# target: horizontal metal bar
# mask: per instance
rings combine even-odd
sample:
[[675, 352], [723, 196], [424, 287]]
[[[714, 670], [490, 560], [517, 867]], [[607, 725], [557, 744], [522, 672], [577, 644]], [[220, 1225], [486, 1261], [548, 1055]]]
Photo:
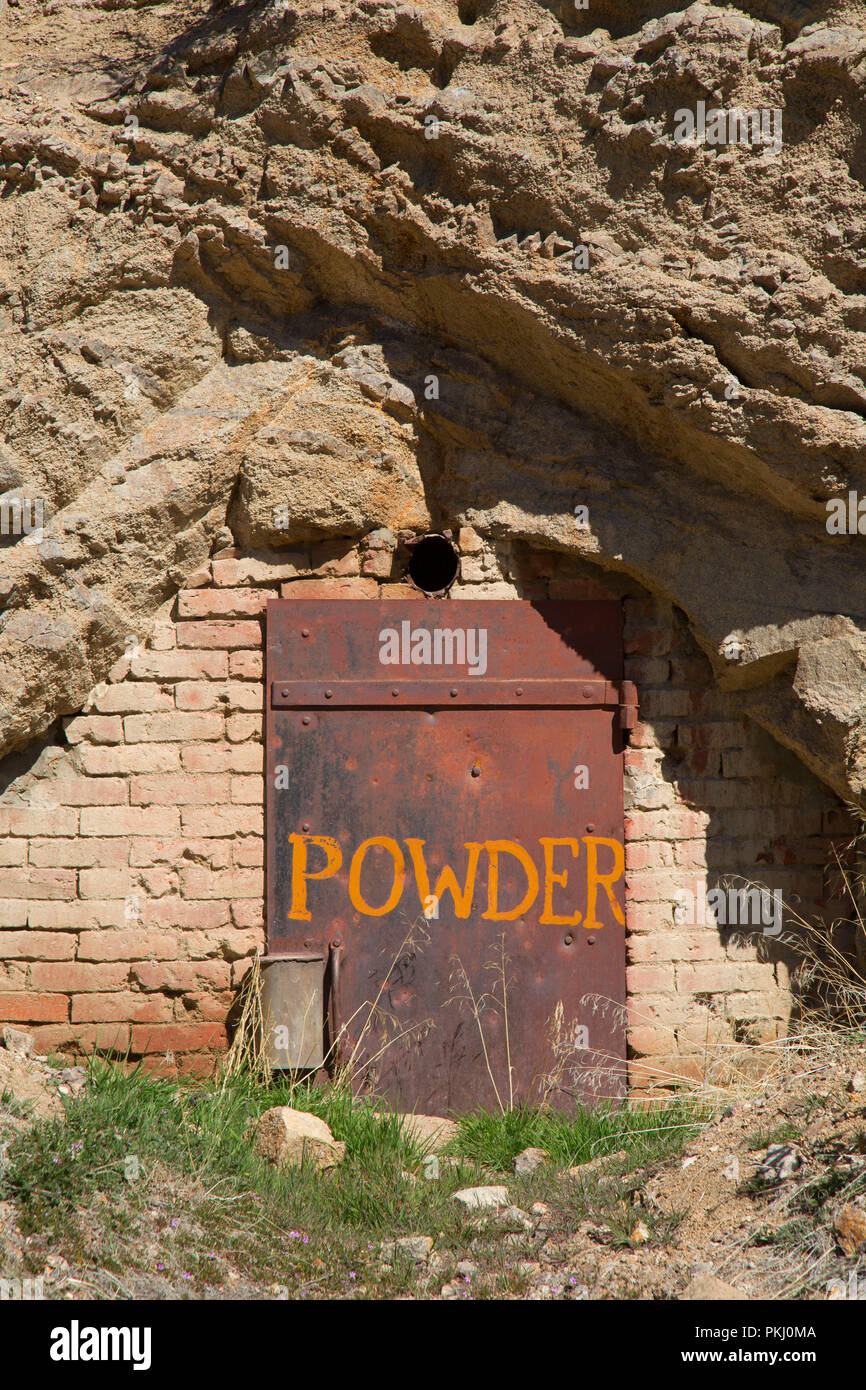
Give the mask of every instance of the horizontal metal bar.
[[598, 679], [508, 680], [480, 678], [457, 680], [422, 680], [410, 678], [404, 681], [273, 681], [271, 687], [271, 708], [278, 709], [369, 707], [476, 707], [509, 706], [594, 707], [614, 708], [634, 706], [634, 688], [630, 682], [616, 683]]

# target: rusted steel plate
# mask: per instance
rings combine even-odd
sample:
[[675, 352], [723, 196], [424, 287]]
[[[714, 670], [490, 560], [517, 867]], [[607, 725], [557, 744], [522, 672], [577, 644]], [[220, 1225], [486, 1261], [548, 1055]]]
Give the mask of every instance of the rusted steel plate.
[[[267, 817], [268, 944], [272, 955], [317, 952], [339, 965], [339, 998], [328, 1005], [344, 1028], [341, 1053], [361, 1085], [375, 1086], [403, 1106], [437, 1111], [544, 1097], [559, 1105], [619, 1090], [625, 1052], [621, 725], [621, 614], [617, 603], [285, 601], [268, 606]], [[548, 688], [548, 702], [520, 703], [533, 681]], [[572, 694], [582, 681], [592, 693], [583, 699], [553, 699], [556, 684]], [[383, 677], [399, 690], [411, 689], [404, 702], [384, 694]], [[472, 689], [461, 704], [449, 691]], [[297, 703], [301, 682], [311, 699]], [[336, 694], [348, 682], [350, 699]]]

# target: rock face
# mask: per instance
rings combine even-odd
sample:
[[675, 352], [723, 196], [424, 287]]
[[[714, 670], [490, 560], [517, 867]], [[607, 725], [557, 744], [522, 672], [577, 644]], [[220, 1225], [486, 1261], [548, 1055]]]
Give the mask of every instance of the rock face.
[[278, 1167], [284, 1167], [307, 1164], [323, 1169], [335, 1167], [341, 1162], [345, 1152], [345, 1143], [336, 1140], [326, 1122], [311, 1114], [286, 1106], [271, 1108], [263, 1113], [255, 1126], [254, 1147], [257, 1154], [267, 1162]]
[[[76, 708], [228, 526], [245, 547], [461, 522], [623, 571], [684, 611], [720, 685], [745, 692], [748, 712], [841, 795], [859, 799], [866, 783], [866, 612], [859, 535], [828, 533], [826, 502], [866, 492], [866, 244], [862, 156], [866, 110], [866, 10], [854, 0], [837, 23], [816, 6], [694, 4], [661, 17], [650, 1], [595, 0], [585, 12], [562, 0], [458, 0], [216, 4], [195, 0], [151, 8], [129, 0], [52, 6], [27, 0], [6, 11], [0, 49], [0, 503], [44, 503], [44, 531], [0, 536], [0, 753], [25, 745]], [[763, 134], [715, 144], [677, 123], [701, 110], [764, 112]]]

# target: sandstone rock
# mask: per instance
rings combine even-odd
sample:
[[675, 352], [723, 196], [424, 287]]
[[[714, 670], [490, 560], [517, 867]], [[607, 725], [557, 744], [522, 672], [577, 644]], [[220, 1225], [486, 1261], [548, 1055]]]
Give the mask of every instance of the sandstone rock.
[[506, 1187], [499, 1185], [491, 1185], [461, 1189], [452, 1194], [452, 1198], [470, 1211], [500, 1209], [509, 1206], [509, 1195]]
[[549, 1154], [544, 1150], [534, 1147], [528, 1147], [515, 1157], [512, 1164], [515, 1174], [519, 1176], [528, 1175], [536, 1171], [549, 1160]]
[[345, 1143], [335, 1140], [329, 1126], [317, 1116], [286, 1106], [279, 1106], [265, 1111], [256, 1122], [253, 1142], [255, 1152], [267, 1162], [278, 1167], [309, 1164], [322, 1169], [333, 1168], [341, 1162], [345, 1153]]
[[433, 1238], [425, 1236], [407, 1236], [397, 1238], [392, 1241], [383, 1242], [380, 1247], [381, 1254], [385, 1260], [391, 1262], [399, 1258], [408, 1259], [417, 1263], [426, 1262], [433, 1248]]
[[629, 1236], [629, 1243], [634, 1247], [642, 1246], [650, 1240], [651, 1236], [649, 1229], [644, 1221], [639, 1219], [634, 1225]]
[[455, 1121], [442, 1117], [414, 1114], [404, 1114], [401, 1118], [403, 1130], [407, 1137], [419, 1145], [425, 1154], [437, 1154], [449, 1144], [457, 1135], [459, 1127]]
[[19, 1056], [26, 1058], [31, 1056], [33, 1051], [33, 1038], [31, 1034], [5, 1025], [2, 1032], [3, 1045], [9, 1051]]
[[852, 1258], [866, 1248], [866, 1211], [852, 1204], [848, 1204], [840, 1209], [834, 1216], [834, 1228], [838, 1242], [845, 1255]]
[[748, 1295], [740, 1290], [709, 1273], [704, 1272], [695, 1276], [679, 1296], [680, 1301], [748, 1301]]
[[626, 1160], [628, 1156], [626, 1151], [622, 1150], [609, 1155], [601, 1155], [583, 1164], [570, 1167], [564, 1171], [567, 1176], [574, 1179], [582, 1179], [599, 1175], [609, 1168], [613, 1167]]
[[[74, 508], [90, 519], [74, 545], [54, 535], [36, 564], [4, 551], [12, 627], [0, 635], [0, 749], [21, 747], [78, 707], [132, 632], [140, 635], [171, 590], [173, 572], [197, 567], [225, 516], [244, 543], [422, 524], [437, 514], [622, 570], [683, 609], [720, 682], [743, 693], [742, 706], [843, 796], [866, 790], [862, 581], [856, 547], [825, 532], [825, 500], [863, 485], [864, 264], [856, 160], [862, 141], [863, 31], [855, 22], [807, 23], [794, 34], [729, 7], [704, 3], [632, 23], [604, 2], [590, 34], [570, 5], [515, 13], [500, 33], [492, 12], [464, 25], [412, 7], [328, 13], [310, 0], [293, 3], [290, 31], [274, 11], [97, 0], [93, 6], [17, 7], [6, 31], [0, 119], [3, 176], [0, 419], [10, 466], [63, 526]], [[759, 85], [769, 106], [784, 106], [786, 131], [807, 123], [811, 140], [784, 141], [777, 160], [671, 140], [672, 107], [706, 98], [746, 106]], [[99, 480], [139, 473], [135, 441], [171, 415], [148, 471], [153, 508]], [[643, 213], [598, 187], [638, 169]], [[278, 368], [260, 397], [233, 388], [254, 367]], [[572, 526], [575, 486], [591, 510], [585, 535]], [[71, 617], [74, 573], [92, 602]], [[815, 115], [844, 106], [845, 135]], [[580, 245], [593, 251], [586, 271], [560, 248]], [[729, 634], [743, 638], [736, 662], [722, 655]], [[156, 498], [159, 463], [176, 484]], [[438, 120], [437, 139], [424, 140], [425, 115]], [[171, 51], [171, 72], [144, 55]], [[147, 534], [147, 546], [129, 547], [123, 534]], [[406, 64], [422, 85], [406, 91]], [[51, 72], [32, 65], [44, 47]]]

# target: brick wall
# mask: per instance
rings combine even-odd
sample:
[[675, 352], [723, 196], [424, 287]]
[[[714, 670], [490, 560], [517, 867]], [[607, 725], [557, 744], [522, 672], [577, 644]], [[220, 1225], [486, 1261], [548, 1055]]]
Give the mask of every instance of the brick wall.
[[[329, 542], [311, 550], [249, 554], [221, 549], [159, 617], [146, 644], [134, 644], [54, 740], [4, 762], [0, 797], [0, 1019], [31, 1028], [41, 1050], [113, 1048], [156, 1065], [201, 1071], [226, 1044], [226, 1017], [251, 955], [263, 946], [262, 616], [270, 596], [375, 598], [413, 594], [396, 573], [391, 533], [374, 531], [363, 543]], [[750, 932], [676, 923], [676, 891], [717, 884], [736, 873], [779, 889], [807, 915], [825, 905], [825, 865], [833, 839], [849, 833], [841, 803], [739, 711], [737, 696], [719, 693], [679, 614], [616, 576], [605, 577], [570, 558], [508, 542], [491, 543], [467, 528], [459, 532], [463, 574], [452, 598], [623, 598], [627, 676], [638, 684], [641, 718], [625, 757], [628, 978], [632, 1083], [641, 1090], [704, 1070], [708, 1045], [770, 1040], [783, 1030], [791, 1007], [786, 948]]]

